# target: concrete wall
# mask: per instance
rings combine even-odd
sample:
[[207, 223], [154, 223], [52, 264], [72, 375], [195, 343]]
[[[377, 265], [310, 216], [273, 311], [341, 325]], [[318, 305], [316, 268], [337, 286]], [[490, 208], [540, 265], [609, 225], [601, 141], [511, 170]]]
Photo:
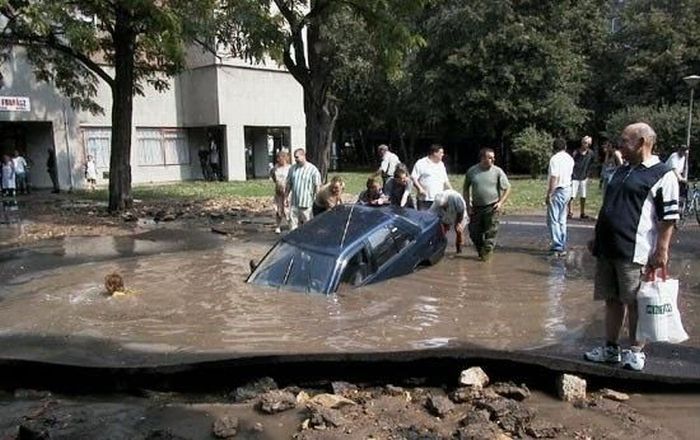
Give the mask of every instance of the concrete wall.
[[280, 71], [264, 71], [234, 66], [221, 66], [219, 76], [219, 114], [227, 126], [227, 131], [229, 158], [227, 165], [229, 180], [244, 180], [246, 176], [244, 127], [290, 127], [292, 148], [305, 147], [305, 122], [303, 108], [303, 90], [290, 74]]

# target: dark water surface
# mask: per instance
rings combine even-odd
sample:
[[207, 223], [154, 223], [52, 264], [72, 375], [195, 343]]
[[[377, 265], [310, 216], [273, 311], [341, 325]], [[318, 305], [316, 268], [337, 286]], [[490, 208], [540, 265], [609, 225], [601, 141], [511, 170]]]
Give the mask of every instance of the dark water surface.
[[[0, 356], [82, 362], [98, 357], [114, 356], [115, 362], [128, 363], [144, 353], [177, 357], [182, 353], [206, 355], [272, 353], [300, 353], [412, 350], [466, 343], [497, 349], [531, 348], [601, 334], [601, 304], [592, 301], [593, 261], [582, 245], [592, 232], [587, 225], [572, 229], [573, 249], [565, 259], [551, 259], [541, 251], [545, 246], [542, 226], [520, 222], [503, 225], [500, 250], [489, 264], [477, 261], [469, 249], [463, 257], [449, 253], [439, 264], [398, 279], [329, 296], [278, 291], [245, 284], [249, 259], [262, 257], [274, 239], [269, 233], [252, 234], [247, 240], [225, 240], [201, 231], [155, 231], [135, 237], [72, 238], [0, 256]], [[688, 244], [677, 253], [672, 271], [681, 278], [681, 307], [691, 344], [698, 346], [698, 305], [700, 301], [696, 247]], [[103, 275], [117, 270], [136, 294], [119, 298], [103, 296]]]

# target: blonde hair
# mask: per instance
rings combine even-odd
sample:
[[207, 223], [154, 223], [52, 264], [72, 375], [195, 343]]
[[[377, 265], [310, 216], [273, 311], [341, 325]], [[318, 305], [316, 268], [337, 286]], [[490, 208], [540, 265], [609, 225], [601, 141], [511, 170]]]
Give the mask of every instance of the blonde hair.
[[276, 157], [279, 159], [283, 159], [285, 163], [289, 163], [290, 161], [289, 157], [289, 153], [286, 149], [282, 149], [277, 152]]

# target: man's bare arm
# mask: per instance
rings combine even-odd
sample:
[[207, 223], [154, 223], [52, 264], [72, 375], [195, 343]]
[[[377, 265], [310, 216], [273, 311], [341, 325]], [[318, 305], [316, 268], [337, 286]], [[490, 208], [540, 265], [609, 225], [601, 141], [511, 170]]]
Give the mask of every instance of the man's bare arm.
[[659, 232], [656, 245], [656, 248], [650, 265], [654, 268], [664, 268], [667, 266], [669, 257], [669, 248], [674, 229], [675, 221], [661, 221], [659, 224]]

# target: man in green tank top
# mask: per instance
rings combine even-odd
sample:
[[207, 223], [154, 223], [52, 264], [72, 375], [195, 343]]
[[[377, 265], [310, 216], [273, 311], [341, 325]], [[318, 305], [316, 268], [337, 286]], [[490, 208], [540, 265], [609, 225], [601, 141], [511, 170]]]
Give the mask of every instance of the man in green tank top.
[[480, 162], [469, 168], [465, 176], [463, 191], [464, 198], [466, 202], [469, 215], [469, 231], [470, 237], [475, 246], [482, 261], [488, 261], [491, 257], [494, 249], [498, 227], [500, 210], [506, 201], [511, 191], [511, 187], [505, 172], [499, 167], [495, 165], [495, 154], [492, 148], [482, 148], [480, 152]]

